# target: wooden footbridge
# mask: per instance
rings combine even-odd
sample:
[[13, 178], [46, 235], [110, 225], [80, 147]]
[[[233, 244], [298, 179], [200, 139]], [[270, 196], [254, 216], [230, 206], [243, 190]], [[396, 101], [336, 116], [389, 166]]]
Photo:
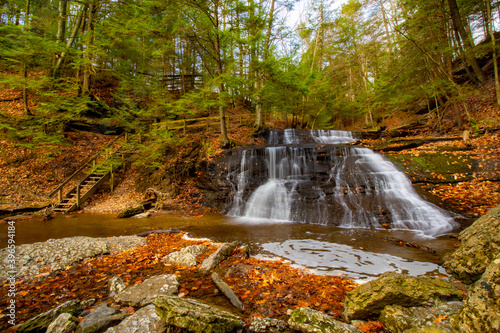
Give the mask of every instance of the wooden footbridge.
[[[58, 202], [54, 207], [54, 212], [59, 213], [67, 213], [78, 209], [84, 202], [90, 198], [95, 191], [109, 180], [112, 191], [113, 187], [115, 174], [124, 164], [124, 160], [126, 156], [132, 153], [125, 143], [129, 140], [126, 132], [109, 143], [81, 167], [49, 194], [50, 198], [58, 194]], [[64, 188], [68, 186], [72, 188], [64, 195]]]

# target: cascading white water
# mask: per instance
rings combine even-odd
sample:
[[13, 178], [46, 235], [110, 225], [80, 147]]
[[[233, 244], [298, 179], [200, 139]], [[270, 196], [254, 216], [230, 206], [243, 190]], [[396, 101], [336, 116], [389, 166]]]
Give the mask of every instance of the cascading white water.
[[[329, 153], [324, 153], [319, 161], [316, 148], [309, 146], [307, 148], [287, 146], [292, 144], [297, 144], [304, 141], [294, 130], [284, 130], [283, 135], [283, 142], [286, 146], [266, 147], [260, 159], [253, 150], [243, 151], [239, 168], [234, 179], [238, 184], [228, 215], [256, 219], [307, 222], [312, 223], [331, 224], [352, 228], [376, 228], [386, 224], [396, 229], [406, 229], [420, 231], [423, 235], [434, 236], [451, 231], [456, 225], [453, 218], [445, 211], [419, 197], [411, 185], [409, 179], [392, 164], [370, 149], [338, 145], [357, 141], [352, 133], [344, 131], [310, 131], [309, 136]], [[260, 161], [265, 160], [264, 181], [252, 189], [248, 186], [252, 168]], [[271, 137], [274, 145], [278, 144], [278, 138], [274, 133]]]

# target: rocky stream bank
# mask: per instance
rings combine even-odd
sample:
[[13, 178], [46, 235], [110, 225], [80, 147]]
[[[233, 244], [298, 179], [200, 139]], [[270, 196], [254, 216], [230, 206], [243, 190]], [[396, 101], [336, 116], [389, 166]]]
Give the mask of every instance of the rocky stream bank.
[[18, 271], [14, 278], [6, 276], [8, 249], [1, 249], [3, 290], [15, 290], [16, 312], [9, 312], [9, 297], [3, 297], [0, 319], [1, 328], [8, 332], [224, 332], [393, 332], [498, 332], [500, 327], [500, 206], [491, 210], [460, 234], [461, 247], [446, 259], [444, 265], [451, 278], [415, 277], [389, 272], [359, 287], [344, 277], [318, 277], [280, 262], [272, 263], [249, 258], [245, 247], [238, 247], [234, 244], [215, 244], [205, 240], [191, 240], [176, 232], [150, 235], [146, 238], [135, 236], [96, 239], [77, 237], [19, 246], [16, 252]]

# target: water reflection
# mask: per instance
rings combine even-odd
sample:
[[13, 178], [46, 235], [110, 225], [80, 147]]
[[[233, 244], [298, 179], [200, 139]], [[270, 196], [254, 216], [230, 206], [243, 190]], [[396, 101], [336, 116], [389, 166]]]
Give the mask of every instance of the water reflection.
[[[74, 214], [70, 215], [58, 215], [51, 221], [27, 220], [16, 222], [16, 245], [45, 241], [51, 238], [61, 238], [75, 236], [83, 236], [100, 237], [136, 234], [147, 230], [176, 228], [188, 232], [190, 237], [207, 238], [219, 242], [236, 241], [250, 245], [252, 254], [269, 257], [279, 256], [295, 264], [307, 267], [324, 274], [332, 274], [343, 273], [355, 279], [371, 278], [387, 271], [405, 271], [417, 275], [428, 273], [434, 274], [438, 272], [440, 256], [445, 253], [454, 251], [458, 241], [444, 237], [433, 239], [419, 239], [417, 234], [407, 231], [399, 231], [364, 229], [350, 229], [302, 223], [280, 223], [271, 221], [256, 224], [249, 221], [216, 214], [197, 218], [188, 218], [168, 215], [151, 217], [147, 219], [119, 219], [107, 214]], [[413, 248], [397, 246], [385, 240], [386, 237], [394, 237], [421, 244], [439, 250], [439, 255], [427, 253]], [[7, 224], [0, 224], [0, 247], [7, 247]]]

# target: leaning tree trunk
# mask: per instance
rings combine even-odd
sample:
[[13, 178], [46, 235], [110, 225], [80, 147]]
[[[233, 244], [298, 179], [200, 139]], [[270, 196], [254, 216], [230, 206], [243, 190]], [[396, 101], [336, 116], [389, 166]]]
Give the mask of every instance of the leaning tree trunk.
[[73, 25], [73, 27], [70, 35], [66, 44], [65, 50], [60, 54], [54, 67], [52, 70], [52, 73], [53, 77], [57, 77], [61, 66], [69, 50], [69, 49], [75, 40], [82, 22], [83, 18], [84, 17], [88, 7], [88, 4], [84, 4], [81, 8], [81, 10], [78, 16]]
[[480, 83], [483, 84], [486, 82], [486, 78], [481, 68], [480, 67], [474, 54], [474, 46], [470, 40], [468, 35], [463, 24], [462, 20], [456, 0], [448, 0], [449, 10], [450, 8], [450, 13], [454, 27], [458, 32], [461, 38], [463, 44], [466, 57], [469, 64], [472, 68]]

